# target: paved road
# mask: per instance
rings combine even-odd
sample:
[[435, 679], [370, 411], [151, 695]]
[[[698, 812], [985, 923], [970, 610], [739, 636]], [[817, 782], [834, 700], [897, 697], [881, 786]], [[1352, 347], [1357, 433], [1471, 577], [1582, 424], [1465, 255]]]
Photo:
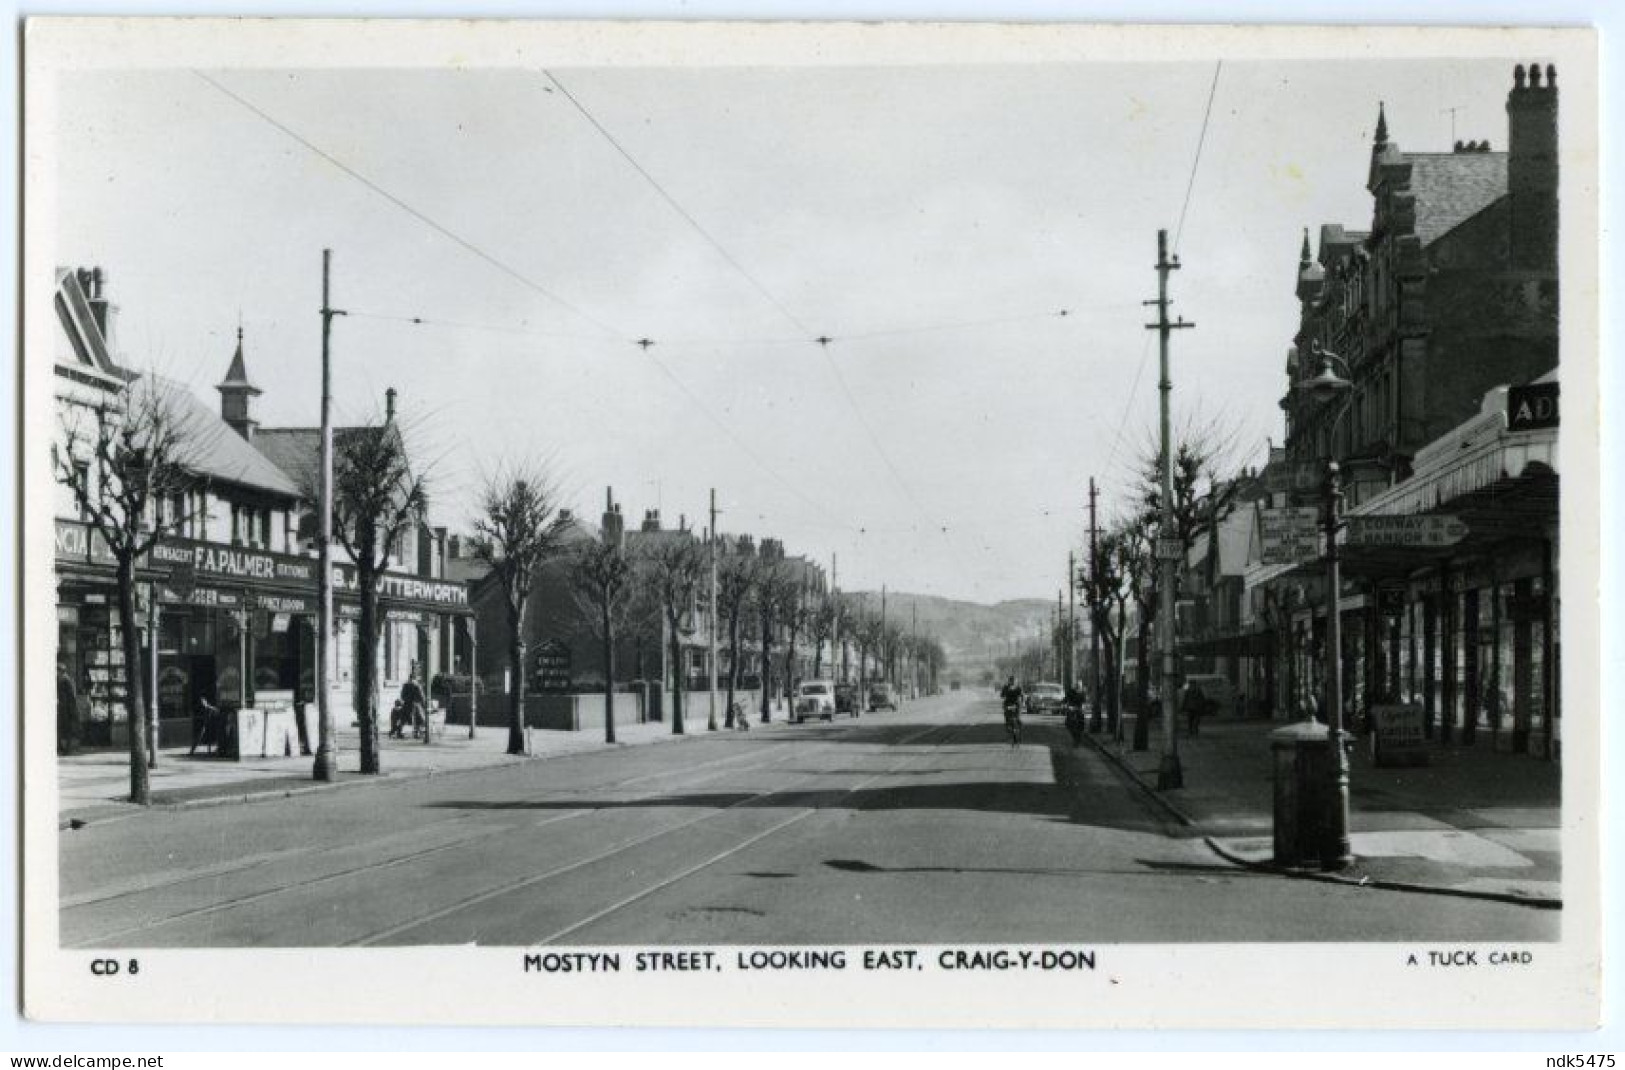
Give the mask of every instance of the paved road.
[[1054, 720], [1038, 718], [1020, 749], [1008, 746], [994, 699], [961, 691], [856, 721], [701, 737], [678, 745], [623, 749], [422, 781], [364, 787], [253, 805], [152, 813], [62, 833], [62, 942], [69, 947], [634, 944], [687, 943], [1055, 942], [1555, 939], [1560, 916], [1513, 905], [1295, 881], [1232, 870], [1162, 817], [1091, 750], [1074, 751]]

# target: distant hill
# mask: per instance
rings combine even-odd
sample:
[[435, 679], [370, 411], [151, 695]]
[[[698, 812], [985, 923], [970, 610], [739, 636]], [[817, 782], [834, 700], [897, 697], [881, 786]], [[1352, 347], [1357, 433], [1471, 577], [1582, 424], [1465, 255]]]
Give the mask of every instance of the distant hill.
[[[885, 600], [888, 618], [906, 627], [917, 609], [919, 633], [936, 637], [943, 644], [948, 656], [950, 674], [957, 673], [968, 683], [976, 682], [983, 671], [992, 671], [994, 658], [1008, 654], [1012, 645], [1043, 638], [1048, 631], [1055, 604], [1041, 599], [1006, 600], [992, 605], [903, 592], [888, 592]], [[880, 605], [880, 592], [852, 592], [877, 610]]]

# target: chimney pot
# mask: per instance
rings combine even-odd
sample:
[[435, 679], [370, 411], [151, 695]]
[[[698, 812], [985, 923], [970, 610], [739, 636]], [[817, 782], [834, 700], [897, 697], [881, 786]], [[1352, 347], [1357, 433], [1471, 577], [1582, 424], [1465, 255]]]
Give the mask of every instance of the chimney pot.
[[390, 387], [385, 390], [386, 410], [386, 422], [393, 421], [395, 417], [397, 392], [394, 387]]
[[1515, 88], [1523, 88], [1525, 84], [1525, 67], [1521, 64], [1516, 64], [1514, 72], [1514, 78]]
[[1529, 82], [1530, 88], [1539, 88], [1541, 84], [1541, 69], [1538, 64], [1531, 64], [1529, 67]]

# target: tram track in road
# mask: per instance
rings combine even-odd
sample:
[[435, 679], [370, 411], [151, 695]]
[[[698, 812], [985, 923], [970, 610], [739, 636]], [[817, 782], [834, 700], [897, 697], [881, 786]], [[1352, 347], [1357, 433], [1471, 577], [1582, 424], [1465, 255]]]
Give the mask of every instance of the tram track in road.
[[[349, 942], [342, 946], [374, 946], [401, 934], [454, 916], [476, 907], [564, 876], [671, 835], [715, 820], [725, 814], [779, 795], [794, 794], [798, 789], [785, 787], [756, 793], [689, 820], [574, 862], [509, 882], [480, 894]], [[593, 918], [578, 922], [562, 932], [566, 932], [614, 911], [723, 859], [817, 812], [817, 808], [809, 808], [731, 848], [653, 887], [606, 908]], [[888, 746], [906, 746], [945, 728], [950, 735], [963, 730], [964, 725], [956, 722], [948, 725], [934, 724]], [[901, 764], [893, 769], [882, 770], [848, 792], [901, 769]], [[820, 751], [850, 745], [833, 742], [815, 745]], [[556, 933], [540, 941], [528, 942], [525, 947], [556, 940], [561, 933]], [[920, 755], [911, 755], [902, 764], [919, 759]]]
[[[516, 830], [516, 826], [506, 823], [471, 836], [253, 892], [246, 895], [170, 913], [66, 945], [77, 948], [93, 948], [179, 922], [190, 921], [328, 884], [407, 866]], [[623, 778], [600, 785], [543, 792], [545, 796], [566, 804], [571, 795], [621, 790], [629, 786], [683, 777], [683, 786], [695, 786], [764, 770], [805, 755], [848, 744], [836, 741], [822, 743], [786, 739], [766, 741], [770, 749], [765, 761], [759, 748], [676, 769], [664, 769]], [[84, 909], [119, 899], [171, 890], [181, 885], [226, 877], [296, 857], [350, 849], [342, 844], [284, 852], [268, 852], [231, 867], [214, 867], [207, 873], [191, 873], [168, 880], [115, 890], [107, 895], [83, 898], [63, 911]], [[519, 888], [544, 881], [712, 818], [722, 811], [715, 811], [584, 860], [518, 882]], [[658, 788], [606, 806], [587, 805], [523, 826], [529, 830], [578, 819], [634, 802], [657, 799], [668, 789]], [[480, 813], [468, 813], [423, 825], [424, 829], [477, 819]], [[723, 809], [732, 809], [787, 789], [757, 793]], [[943, 727], [933, 726], [889, 745], [904, 745]], [[377, 933], [345, 942], [339, 946], [362, 945], [383, 937]], [[422, 924], [421, 918], [387, 929], [383, 935]], [[506, 886], [473, 901], [480, 902], [513, 889]], [[694, 779], [693, 772], [708, 769], [709, 775]], [[470, 904], [463, 900], [446, 914]]]
[[[800, 822], [821, 812], [823, 807], [811, 807], [689, 867], [678, 872], [534, 942], [531, 946], [543, 946], [552, 944], [603, 919], [732, 857]], [[866, 789], [875, 782], [902, 772], [907, 765], [919, 760], [923, 756], [915, 754], [907, 757], [892, 768], [878, 772], [849, 788], [843, 789], [843, 794], [851, 794]], [[932, 744], [937, 747], [944, 746], [956, 735], [961, 734], [970, 726], [957, 722], [944, 727], [948, 729], [943, 739]]]
[[[160, 875], [154, 879], [139, 879], [62, 898], [61, 906], [64, 911], [92, 906], [121, 898], [163, 891], [206, 880], [217, 880], [275, 863], [351, 849], [351, 844], [307, 845], [264, 852], [188, 869], [185, 873]], [[599, 793], [733, 763], [741, 764], [692, 783], [704, 783], [738, 772], [769, 766], [772, 761], [754, 767], [740, 761], [760, 754], [747, 751], [676, 769], [664, 769], [629, 777], [588, 788], [572, 788], [554, 793], [565, 797], [589, 791]], [[478, 813], [464, 813], [410, 827], [391, 834], [386, 838], [410, 838], [448, 825], [468, 822], [480, 818]], [[792, 744], [791, 740], [762, 741], [772, 746], [775, 753]], [[413, 786], [411, 781], [387, 786], [399, 788]], [[414, 852], [402, 859], [419, 856], [424, 852]], [[583, 808], [583, 814], [592, 812], [592, 808]], [[517, 771], [528, 767], [516, 766]]]

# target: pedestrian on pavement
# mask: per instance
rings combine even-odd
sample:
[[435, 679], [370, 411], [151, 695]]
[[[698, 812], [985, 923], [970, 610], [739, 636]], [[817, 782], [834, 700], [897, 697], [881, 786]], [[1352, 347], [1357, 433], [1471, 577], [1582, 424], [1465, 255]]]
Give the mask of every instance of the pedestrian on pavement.
[[197, 701], [197, 705], [193, 718], [193, 738], [188, 757], [195, 756], [198, 746], [208, 744], [211, 755], [218, 755], [222, 741], [224, 724], [222, 713], [205, 695], [199, 694]]
[[1187, 720], [1187, 736], [1194, 737], [1198, 735], [1203, 714], [1207, 711], [1208, 701], [1199, 686], [1187, 683], [1181, 706]]
[[418, 738], [419, 732], [426, 743], [430, 741], [425, 700], [423, 692], [417, 681], [418, 664], [414, 662], [401, 689], [400, 703], [404, 708], [404, 719], [413, 724], [414, 738]]
[[57, 690], [58, 750], [59, 756], [77, 753], [79, 745], [80, 727], [80, 700], [78, 691], [64, 661], [57, 661]]

